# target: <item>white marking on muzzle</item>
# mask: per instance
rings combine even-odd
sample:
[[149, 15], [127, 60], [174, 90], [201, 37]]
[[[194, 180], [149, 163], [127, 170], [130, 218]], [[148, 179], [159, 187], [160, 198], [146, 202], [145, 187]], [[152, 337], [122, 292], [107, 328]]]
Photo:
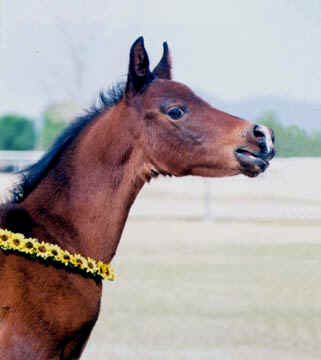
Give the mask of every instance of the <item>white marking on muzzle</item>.
[[267, 152], [270, 153], [274, 147], [272, 139], [272, 136], [269, 130], [266, 126], [262, 125], [258, 125], [258, 130], [262, 132], [265, 136], [266, 145], [267, 149]]

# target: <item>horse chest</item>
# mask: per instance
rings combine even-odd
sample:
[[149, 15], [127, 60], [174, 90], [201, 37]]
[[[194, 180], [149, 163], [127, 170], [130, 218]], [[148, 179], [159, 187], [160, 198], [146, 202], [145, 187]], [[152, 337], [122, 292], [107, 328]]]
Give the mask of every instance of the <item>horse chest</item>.
[[[7, 289], [0, 296], [0, 330], [4, 334], [0, 341], [0, 348], [3, 341], [7, 342], [12, 337], [19, 335], [19, 339], [28, 339], [30, 344], [34, 343], [36, 348], [41, 347], [58, 349], [62, 352], [70, 353], [79, 351], [87, 339], [97, 319], [100, 307], [101, 285], [92, 280], [86, 279], [77, 274], [69, 274], [63, 269], [56, 269], [51, 266], [47, 267], [18, 256], [5, 256], [5, 264], [0, 274], [0, 286]], [[18, 348], [20, 343], [16, 343], [12, 348]]]

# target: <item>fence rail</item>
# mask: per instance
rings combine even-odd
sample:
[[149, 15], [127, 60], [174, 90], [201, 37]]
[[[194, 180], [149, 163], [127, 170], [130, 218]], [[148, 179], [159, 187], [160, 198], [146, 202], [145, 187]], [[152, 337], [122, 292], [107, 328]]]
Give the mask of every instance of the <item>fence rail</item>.
[[[173, 179], [162, 177], [153, 181], [151, 185], [146, 185], [132, 208], [130, 215], [140, 219], [170, 218], [203, 219], [209, 221], [231, 220], [272, 221], [313, 221], [321, 225], [321, 197], [320, 188], [321, 168], [321, 158], [293, 158], [289, 159], [276, 159], [272, 161], [270, 167], [265, 173], [254, 179], [242, 176], [220, 179], [206, 179], [198, 177], [188, 177]], [[16, 169], [20, 169], [35, 162], [44, 154], [40, 151], [0, 151], [0, 170], [7, 166], [12, 166]], [[4, 174], [0, 175], [0, 202], [7, 191], [18, 178], [13, 174]]]
[[42, 151], [0, 151], [0, 171], [20, 170], [21, 169], [37, 161], [42, 156], [44, 152]]

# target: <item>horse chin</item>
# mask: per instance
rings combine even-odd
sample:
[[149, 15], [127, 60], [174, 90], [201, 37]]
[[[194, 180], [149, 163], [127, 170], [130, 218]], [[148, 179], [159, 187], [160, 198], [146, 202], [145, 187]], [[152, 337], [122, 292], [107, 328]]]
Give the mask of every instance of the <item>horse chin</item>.
[[256, 177], [262, 173], [264, 171], [258, 170], [252, 170], [244, 168], [241, 168], [240, 170], [241, 174], [245, 175], [245, 176], [253, 178], [254, 177]]
[[198, 168], [194, 168], [187, 174], [197, 176], [214, 178], [234, 176], [240, 174], [240, 170], [239, 168], [235, 168], [211, 167], [196, 167]]
[[240, 172], [245, 175], [249, 177], [255, 177], [257, 176], [266, 170], [269, 165], [269, 162], [261, 157], [259, 155], [252, 152], [241, 149], [235, 151], [235, 155], [240, 165]]

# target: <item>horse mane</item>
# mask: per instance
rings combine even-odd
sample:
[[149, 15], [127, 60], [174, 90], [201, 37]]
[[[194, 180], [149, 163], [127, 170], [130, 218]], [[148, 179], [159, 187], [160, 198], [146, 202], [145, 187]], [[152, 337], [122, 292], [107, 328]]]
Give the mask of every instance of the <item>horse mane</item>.
[[39, 161], [17, 172], [22, 175], [22, 179], [20, 183], [15, 186], [11, 191], [11, 203], [21, 203], [36, 187], [46, 175], [50, 169], [54, 167], [60, 156], [71, 143], [77, 138], [84, 128], [93, 121], [101, 114], [120, 102], [123, 97], [125, 84], [121, 82], [113, 86], [108, 91], [100, 91], [98, 99], [94, 105], [89, 108], [84, 115], [77, 117], [69, 126], [65, 128], [52, 145]]

